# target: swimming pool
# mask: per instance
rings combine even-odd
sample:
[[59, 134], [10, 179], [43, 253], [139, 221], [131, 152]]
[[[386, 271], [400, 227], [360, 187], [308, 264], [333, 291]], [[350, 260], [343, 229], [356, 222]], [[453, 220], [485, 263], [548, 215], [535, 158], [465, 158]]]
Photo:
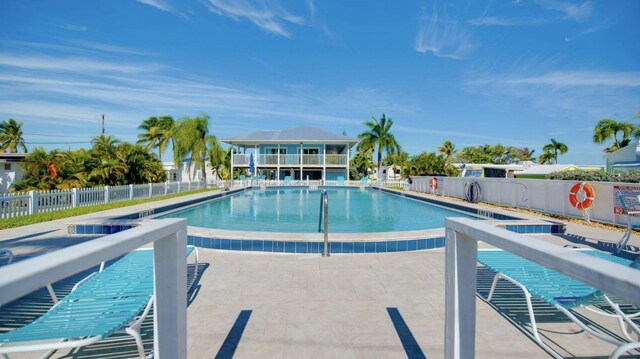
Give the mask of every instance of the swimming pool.
[[[163, 216], [162, 218], [186, 218], [190, 226], [238, 231], [258, 231], [267, 232], [318, 233], [321, 190], [310, 190], [306, 188], [286, 188], [270, 190], [249, 190]], [[388, 232], [430, 229], [444, 227], [444, 217], [472, 217], [461, 212], [445, 209], [440, 207], [375, 190], [352, 188], [326, 188], [329, 199], [329, 229], [331, 233]]]

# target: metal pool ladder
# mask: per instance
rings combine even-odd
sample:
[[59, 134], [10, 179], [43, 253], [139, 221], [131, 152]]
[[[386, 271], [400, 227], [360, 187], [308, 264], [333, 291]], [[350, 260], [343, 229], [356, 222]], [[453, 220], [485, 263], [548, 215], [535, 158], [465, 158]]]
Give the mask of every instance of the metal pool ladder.
[[322, 190], [320, 199], [320, 210], [319, 219], [318, 232], [324, 232], [324, 248], [322, 256], [329, 256], [328, 231], [328, 195], [326, 190]]

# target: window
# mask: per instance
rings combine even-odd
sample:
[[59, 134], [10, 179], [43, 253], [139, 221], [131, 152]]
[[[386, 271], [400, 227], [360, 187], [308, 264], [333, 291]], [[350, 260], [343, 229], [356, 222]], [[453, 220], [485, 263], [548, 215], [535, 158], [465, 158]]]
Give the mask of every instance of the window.
[[318, 155], [319, 153], [319, 149], [317, 148], [303, 148], [303, 154], [306, 155]]
[[10, 163], [5, 163], [4, 166], [4, 170], [7, 171], [11, 171], [12, 167]]
[[[273, 155], [278, 154], [278, 148], [269, 148], [267, 153]], [[285, 154], [287, 153], [287, 149], [285, 148], [280, 148], [279, 150], [279, 154]]]

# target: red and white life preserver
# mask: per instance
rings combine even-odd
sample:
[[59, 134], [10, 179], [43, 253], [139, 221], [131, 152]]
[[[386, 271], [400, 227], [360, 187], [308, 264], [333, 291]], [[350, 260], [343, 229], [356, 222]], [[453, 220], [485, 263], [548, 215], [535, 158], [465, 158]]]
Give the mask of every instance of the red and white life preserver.
[[569, 200], [572, 206], [580, 210], [585, 210], [590, 207], [593, 203], [595, 199], [595, 193], [593, 189], [589, 184], [585, 182], [581, 182], [574, 185], [571, 189], [569, 195]]
[[438, 187], [438, 179], [435, 177], [433, 177], [429, 182], [429, 187], [434, 191], [436, 191]]

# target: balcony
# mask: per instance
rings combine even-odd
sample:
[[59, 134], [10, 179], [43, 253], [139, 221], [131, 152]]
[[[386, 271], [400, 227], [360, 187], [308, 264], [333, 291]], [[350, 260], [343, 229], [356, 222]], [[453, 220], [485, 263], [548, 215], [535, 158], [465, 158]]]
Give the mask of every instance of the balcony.
[[[287, 154], [278, 155], [274, 154], [261, 154], [254, 157], [254, 163], [256, 167], [265, 166], [300, 166], [301, 164], [305, 166], [338, 166], [343, 167], [348, 165], [348, 156], [345, 154], [330, 154], [325, 156], [316, 154], [311, 155]], [[232, 157], [232, 165], [238, 167], [248, 167], [250, 160], [250, 154], [234, 154]]]

